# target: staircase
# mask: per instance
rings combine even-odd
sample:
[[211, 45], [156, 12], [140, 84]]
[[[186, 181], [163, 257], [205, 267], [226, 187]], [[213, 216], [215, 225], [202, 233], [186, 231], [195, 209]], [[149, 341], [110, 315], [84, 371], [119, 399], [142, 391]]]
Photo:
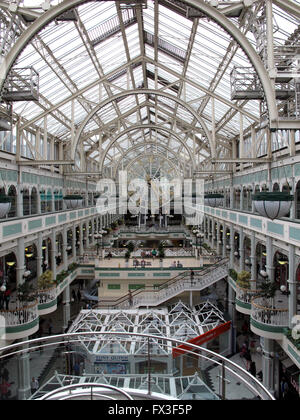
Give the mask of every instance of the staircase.
[[132, 302], [130, 306], [128, 294], [116, 300], [100, 300], [97, 307], [102, 309], [106, 308], [113, 309], [124, 309], [144, 307], [155, 307], [162, 304], [184, 292], [195, 291], [200, 291], [214, 284], [228, 275], [228, 259], [225, 258], [214, 264], [204, 269], [200, 270], [194, 271], [193, 283], [190, 276], [190, 270], [186, 271], [175, 277], [165, 282], [157, 288], [143, 288], [132, 293]]

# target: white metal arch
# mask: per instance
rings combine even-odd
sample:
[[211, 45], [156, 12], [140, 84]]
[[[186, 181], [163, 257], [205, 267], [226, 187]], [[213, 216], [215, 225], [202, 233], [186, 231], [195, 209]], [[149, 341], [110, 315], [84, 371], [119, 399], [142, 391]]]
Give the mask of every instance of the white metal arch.
[[[242, 32], [224, 15], [203, 0], [183, 0], [187, 5], [196, 9], [203, 13], [210, 18], [225, 30], [229, 35], [233, 37], [248, 57], [250, 61], [255, 69], [260, 80], [264, 91], [268, 109], [270, 126], [275, 128], [278, 121], [278, 113], [276, 105], [275, 94], [271, 80], [266, 69], [261, 59], [251, 44]], [[65, 0], [57, 5], [52, 7], [38, 18], [23, 32], [2, 62], [0, 66], [0, 92], [1, 92], [7, 76], [15, 62], [23, 50], [35, 35], [57, 17], [70, 9], [75, 8], [85, 3], [93, 1], [94, 0]]]
[[[107, 146], [102, 156], [101, 157], [99, 168], [99, 172], [102, 173], [105, 158], [108, 152], [118, 140], [121, 137], [131, 131], [139, 129], [145, 129], [147, 128], [159, 131], [165, 131], [176, 138], [182, 145], [187, 151], [190, 157], [192, 163], [193, 169], [194, 170], [196, 166], [195, 167], [195, 162], [193, 154], [191, 152], [188, 147], [180, 137], [170, 129], [158, 125], [150, 124], [142, 124], [138, 125], [135, 125], [127, 128], [120, 133], [113, 139], [110, 142]], [[149, 143], [145, 143], [143, 144], [147, 144]]]
[[146, 95], [150, 94], [165, 97], [175, 102], [188, 110], [195, 118], [203, 128], [208, 139], [210, 144], [211, 150], [215, 150], [215, 146], [212, 143], [212, 138], [211, 133], [208, 129], [203, 119], [197, 113], [192, 107], [187, 104], [182, 100], [172, 95], [165, 92], [159, 91], [154, 90], [156, 89], [136, 89], [132, 90], [128, 90], [117, 94], [108, 98], [98, 105], [89, 113], [81, 124], [76, 133], [71, 149], [71, 160], [75, 159], [76, 150], [79, 143], [81, 135], [85, 127], [92, 118], [96, 115], [99, 110], [114, 101], [127, 96], [134, 95], [144, 94]]
[[[177, 175], [178, 173], [178, 169], [174, 163], [167, 157], [163, 155], [164, 154], [157, 152], [159, 153], [154, 153], [153, 156], [157, 156], [161, 157], [161, 158], [169, 163], [172, 167], [176, 173]], [[126, 169], [130, 168], [133, 164], [139, 160], [141, 158], [146, 156], [142, 153], [140, 153], [140, 154], [136, 156], [127, 164]]]
[[[114, 173], [114, 177], [115, 179], [118, 170], [123, 158], [129, 153], [137, 149], [145, 146], [146, 145], [151, 145], [155, 146], [157, 144], [154, 142], [148, 142], [145, 144], [146, 143], [141, 143], [134, 146], [126, 150], [126, 151], [118, 160]], [[178, 159], [179, 160], [176, 155], [176, 153], [167, 146], [162, 144], [159, 144], [159, 146], [168, 152], [173, 154], [174, 155], [174, 159]], [[179, 162], [180, 167], [182, 166], [182, 162]]]

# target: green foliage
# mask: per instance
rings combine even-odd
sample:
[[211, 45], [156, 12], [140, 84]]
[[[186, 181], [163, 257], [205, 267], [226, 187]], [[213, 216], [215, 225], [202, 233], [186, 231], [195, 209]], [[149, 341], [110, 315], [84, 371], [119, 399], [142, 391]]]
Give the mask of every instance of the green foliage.
[[160, 242], [158, 248], [158, 257], [161, 259], [165, 257], [165, 254], [163, 242]]
[[285, 334], [289, 341], [291, 341], [294, 346], [300, 351], [300, 338], [299, 338], [295, 340], [292, 336], [292, 330], [289, 328], [285, 328], [284, 330], [284, 334]]
[[229, 274], [231, 278], [235, 281], [237, 281], [238, 274], [237, 273], [234, 269], [230, 268], [229, 270]]
[[238, 285], [242, 288], [246, 289], [250, 289], [250, 285], [251, 273], [244, 270], [237, 274], [237, 279], [236, 281]]
[[71, 272], [79, 266], [76, 262], [74, 262], [70, 264], [69, 263], [68, 270], [69, 271]]
[[53, 274], [51, 270], [46, 270], [38, 279], [38, 288], [39, 290], [43, 290], [51, 288], [55, 283], [53, 278]]
[[133, 243], [131, 242], [130, 241], [127, 245], [127, 248], [130, 253], [134, 251], [134, 247], [135, 248]]
[[31, 302], [37, 299], [37, 292], [35, 288], [30, 283], [24, 282], [24, 283], [18, 286], [17, 289], [17, 296], [19, 301], [22, 302]]
[[272, 282], [268, 280], [266, 281], [264, 281], [260, 286], [260, 295], [266, 298], [274, 298], [276, 292], [278, 288], [275, 282]]
[[129, 250], [127, 250], [125, 254], [125, 259], [128, 260], [129, 259], [131, 254]]

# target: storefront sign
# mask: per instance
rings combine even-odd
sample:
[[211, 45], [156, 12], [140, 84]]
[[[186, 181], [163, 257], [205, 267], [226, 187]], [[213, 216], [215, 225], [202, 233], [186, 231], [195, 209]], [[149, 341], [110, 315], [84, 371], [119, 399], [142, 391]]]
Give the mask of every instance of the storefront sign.
[[95, 360], [95, 364], [96, 363], [102, 362], [100, 363], [107, 362], [116, 362], [114, 363], [123, 362], [128, 362], [128, 356], [120, 355], [105, 355], [101, 356], [96, 356]]

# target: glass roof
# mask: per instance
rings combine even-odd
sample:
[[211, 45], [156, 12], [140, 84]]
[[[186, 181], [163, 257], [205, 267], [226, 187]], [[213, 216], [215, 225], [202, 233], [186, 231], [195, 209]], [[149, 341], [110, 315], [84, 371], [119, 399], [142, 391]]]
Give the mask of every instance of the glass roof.
[[[198, 166], [211, 157], [208, 136], [216, 126], [216, 142], [219, 156], [226, 155], [231, 148], [231, 140], [240, 134], [240, 112], [243, 116], [243, 130], [247, 132], [251, 125], [259, 123], [261, 109], [259, 100], [232, 100], [230, 74], [235, 66], [250, 67], [249, 59], [228, 33], [206, 16], [188, 17], [188, 10], [185, 3], [172, 0], [147, 2], [143, 5], [126, 5], [112, 1], [88, 1], [75, 10], [75, 20], [52, 22], [35, 36], [19, 57], [15, 67], [33, 67], [39, 74], [39, 102], [14, 102], [14, 112], [22, 117], [28, 128], [44, 127], [44, 119], [46, 115], [48, 133], [63, 141], [68, 149], [71, 140], [73, 123], [76, 130], [95, 106], [111, 97], [132, 89], [135, 93], [117, 99], [100, 108], [94, 117], [90, 119], [84, 128], [81, 138], [83, 148], [93, 162], [99, 163], [101, 148], [98, 143], [101, 137], [102, 151], [107, 151], [103, 166], [108, 167], [113, 163], [125, 166], [142, 152], [142, 144], [156, 142], [159, 146], [159, 153], [164, 154], [173, 163], [180, 166], [180, 157], [184, 156], [185, 168], [179, 168], [183, 176], [190, 172], [192, 165], [191, 155], [195, 157]], [[299, 21], [280, 7], [273, 5], [274, 43], [283, 46], [298, 27]], [[263, 12], [263, 1], [257, 1], [250, 7], [244, 7], [239, 15], [229, 18], [247, 37], [251, 44], [256, 48], [253, 30], [256, 20]], [[153, 124], [157, 129], [141, 128], [118, 137], [114, 146], [108, 152], [105, 148], [115, 136], [130, 127]], [[42, 13], [42, 1], [24, 0], [20, 4], [32, 12]], [[138, 94], [137, 90], [141, 88], [155, 90], [158, 94]], [[17, 23], [22, 32], [29, 24], [20, 18]], [[0, 13], [10, 16], [8, 9], [0, 5]], [[239, 1], [227, 1], [227, 5], [238, 5]], [[292, 0], [293, 5], [300, 5], [300, 1]], [[62, 1], [50, 1], [53, 6]], [[177, 101], [184, 101], [185, 106]]]

